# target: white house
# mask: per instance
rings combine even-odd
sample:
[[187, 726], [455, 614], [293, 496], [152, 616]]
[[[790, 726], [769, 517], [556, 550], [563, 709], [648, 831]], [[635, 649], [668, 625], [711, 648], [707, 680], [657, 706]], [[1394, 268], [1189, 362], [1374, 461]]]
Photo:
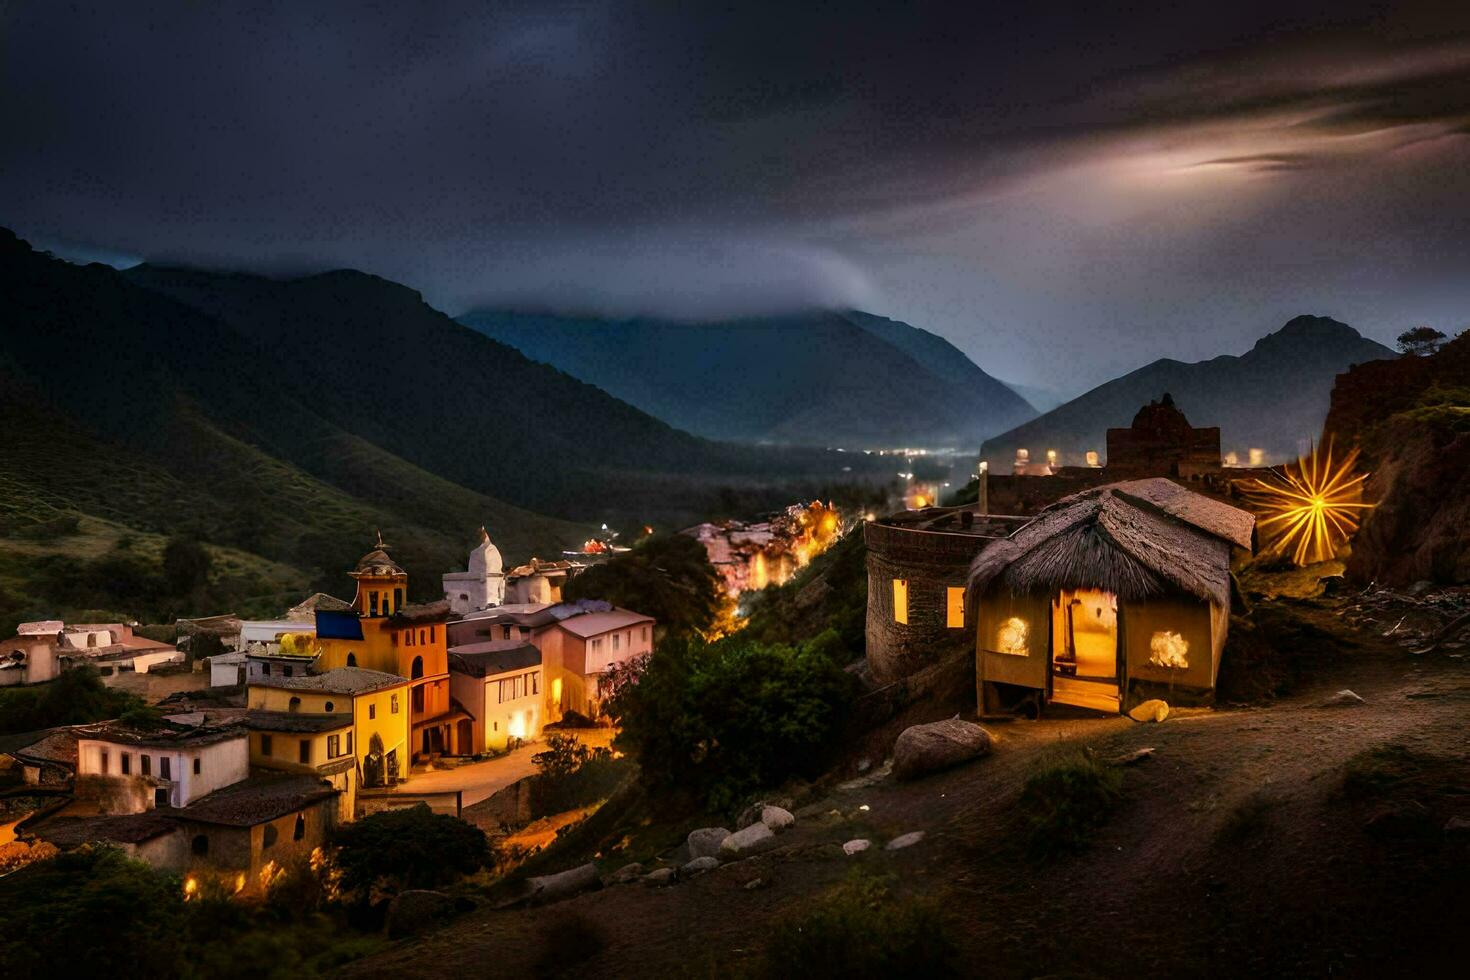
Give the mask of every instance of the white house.
[[506, 587], [502, 557], [498, 549], [490, 540], [487, 531], [481, 526], [479, 544], [470, 552], [467, 571], [446, 573], [442, 577], [443, 588], [452, 614], [460, 615], [501, 605], [504, 601]]
[[167, 724], [155, 730], [133, 728], [116, 721], [77, 728], [77, 797], [92, 800], [103, 813], [137, 813], [160, 807], [181, 808], [214, 790], [245, 780], [249, 774], [249, 750], [247, 732], [237, 725], [187, 727]]

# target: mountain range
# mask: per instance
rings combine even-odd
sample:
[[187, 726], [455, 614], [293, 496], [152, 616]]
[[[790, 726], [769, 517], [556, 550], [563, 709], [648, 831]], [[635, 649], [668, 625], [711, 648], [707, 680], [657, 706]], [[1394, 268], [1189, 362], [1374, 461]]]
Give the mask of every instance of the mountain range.
[[167, 537], [185, 533], [214, 548], [219, 565], [239, 573], [242, 597], [284, 581], [341, 591], [345, 572], [382, 529], [420, 597], [436, 593], [439, 573], [460, 567], [482, 523], [511, 560], [580, 543], [599, 523], [679, 525], [718, 514], [759, 512], [886, 464], [824, 452], [727, 446], [684, 433], [590, 386], [454, 322], [406, 287], [351, 270], [280, 280], [243, 274], [141, 265], [127, 271], [63, 262], [0, 229], [0, 422], [8, 436], [0, 461], [0, 599], [50, 594], [25, 576], [46, 565], [49, 583], [61, 588], [69, 560], [74, 570], [117, 549], [155, 553]]
[[1394, 352], [1343, 323], [1327, 317], [1305, 315], [1294, 318], [1241, 355], [1223, 355], [1193, 364], [1163, 358], [1104, 384], [1032, 420], [985, 441], [981, 454], [999, 472], [1008, 472], [1017, 448], [1028, 448], [1037, 459], [1044, 450], [1056, 449], [1064, 463], [1080, 463], [1087, 450], [1105, 451], [1107, 428], [1128, 426], [1140, 407], [1168, 393], [1195, 427], [1219, 426], [1223, 452], [1236, 451], [1244, 461], [1250, 448], [1262, 449], [1273, 461], [1296, 456], [1300, 441], [1318, 438], [1328, 410], [1334, 379], [1352, 365], [1394, 356]]
[[987, 435], [1003, 431], [1036, 415], [1028, 403], [1007, 386], [984, 372], [946, 340], [909, 324], [858, 311], [822, 311], [712, 322], [604, 318], [478, 309], [458, 317], [462, 324], [598, 387], [672, 425], [709, 438], [754, 443], [871, 448], [911, 446], [976, 448]]

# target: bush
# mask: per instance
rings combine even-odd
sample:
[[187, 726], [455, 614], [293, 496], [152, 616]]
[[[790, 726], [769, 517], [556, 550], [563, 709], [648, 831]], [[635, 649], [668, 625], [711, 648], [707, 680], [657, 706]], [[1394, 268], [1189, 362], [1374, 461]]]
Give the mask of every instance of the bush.
[[821, 897], [795, 919], [779, 924], [767, 945], [757, 975], [769, 977], [840, 978], [857, 980], [899, 977], [931, 978], [957, 976], [956, 951], [936, 906], [926, 901], [893, 898], [882, 881], [856, 873], [844, 883]]
[[1092, 750], [1084, 749], [1046, 761], [1027, 780], [1018, 803], [1027, 826], [1027, 848], [1032, 857], [1045, 858], [1086, 849], [1098, 827], [1104, 824], [1121, 798], [1123, 774], [1118, 768], [1103, 761]]
[[532, 811], [537, 815], [557, 813], [588, 805], [609, 795], [621, 781], [629, 767], [625, 760], [615, 759], [607, 748], [585, 746], [573, 735], [547, 734], [547, 751], [535, 754], [532, 760], [540, 771], [532, 783]]
[[360, 901], [373, 902], [374, 893], [439, 887], [491, 864], [492, 858], [486, 837], [479, 828], [451, 816], [433, 814], [425, 804], [382, 812], [340, 826], [334, 831], [332, 842], [337, 849], [335, 862], [341, 873], [341, 887], [344, 893], [354, 893]]
[[636, 756], [643, 777], [651, 788], [686, 790], [717, 811], [733, 807], [745, 794], [795, 775], [814, 775], [828, 759], [855, 692], [855, 683], [830, 656], [825, 641], [793, 647], [755, 643], [738, 634], [713, 644], [697, 640], [666, 640], [638, 669], [616, 676], [606, 709], [621, 727], [617, 743]]
[[566, 600], [598, 599], [654, 617], [661, 631], [672, 636], [704, 635], [714, 628], [728, 605], [722, 580], [709, 561], [704, 546], [686, 535], [654, 535], [639, 542], [635, 547], [585, 571], [568, 581], [563, 594]]
[[105, 687], [96, 668], [85, 666], [63, 671], [55, 680], [43, 685], [0, 691], [0, 734], [20, 733], [65, 725], [83, 724], [116, 717], [135, 710], [146, 709], [145, 702], [136, 695]]

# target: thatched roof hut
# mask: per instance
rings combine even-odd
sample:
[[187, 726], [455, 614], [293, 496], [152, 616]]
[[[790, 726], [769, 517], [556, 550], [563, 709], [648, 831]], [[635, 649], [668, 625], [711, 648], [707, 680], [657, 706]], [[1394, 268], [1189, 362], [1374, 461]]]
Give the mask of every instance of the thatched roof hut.
[[1254, 515], [1161, 478], [1111, 484], [1083, 491], [1055, 503], [1010, 536], [987, 547], [971, 565], [966, 604], [977, 626], [977, 667], [982, 705], [1005, 701], [1006, 692], [986, 684], [1025, 688], [1028, 697], [1118, 710], [1163, 686], [1189, 700], [1207, 699], [1212, 693], [1230, 608], [1232, 548], [1252, 548]]

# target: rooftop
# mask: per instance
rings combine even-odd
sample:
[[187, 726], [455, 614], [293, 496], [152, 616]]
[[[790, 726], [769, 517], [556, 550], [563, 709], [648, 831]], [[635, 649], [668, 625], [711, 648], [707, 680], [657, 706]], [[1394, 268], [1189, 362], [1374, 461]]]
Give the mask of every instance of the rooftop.
[[178, 819], [238, 827], [249, 827], [292, 813], [312, 803], [335, 796], [339, 792], [313, 774], [270, 774], [253, 775], [247, 779], [215, 791], [183, 808], [161, 808], [153, 812]]
[[559, 623], [560, 627], [570, 633], [581, 638], [591, 637], [614, 630], [638, 624], [650, 624], [655, 621], [652, 617], [621, 608], [615, 608], [610, 611], [591, 613], [566, 619]]
[[445, 621], [449, 613], [449, 604], [447, 600], [439, 600], [434, 602], [421, 604], [407, 604], [396, 610], [389, 619], [389, 623], [395, 625], [411, 625], [437, 623]]
[[165, 723], [155, 729], [138, 728], [114, 721], [80, 726], [74, 729], [77, 738], [107, 742], [114, 744], [161, 748], [197, 748], [244, 737], [244, 729], [232, 723], [188, 727]]
[[361, 694], [407, 684], [407, 680], [395, 674], [355, 667], [340, 667], [320, 673], [294, 677], [270, 676], [251, 681], [251, 686], [262, 686], [296, 690], [309, 690], [348, 695]]
[[92, 842], [105, 842], [123, 844], [138, 844], [174, 831], [178, 825], [156, 811], [135, 814], [92, 816], [56, 816], [43, 820], [27, 831], [63, 850], [67, 850]]
[[450, 649], [448, 656], [451, 671], [478, 677], [486, 677], [539, 665], [542, 661], [541, 651], [531, 644], [513, 640], [500, 640], [458, 646]]

